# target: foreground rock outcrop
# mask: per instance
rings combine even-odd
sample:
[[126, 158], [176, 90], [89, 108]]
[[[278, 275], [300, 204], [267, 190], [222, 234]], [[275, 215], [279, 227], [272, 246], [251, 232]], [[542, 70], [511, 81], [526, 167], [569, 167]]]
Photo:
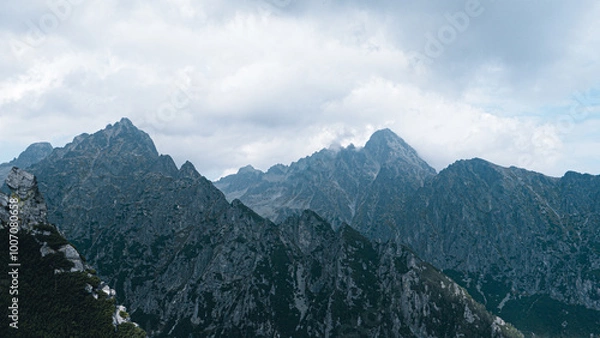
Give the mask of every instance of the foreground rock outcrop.
[[0, 333], [3, 337], [146, 337], [145, 333], [128, 319], [114, 324], [112, 313], [116, 311], [114, 293], [108, 292], [91, 267], [87, 264], [77, 251], [47, 220], [47, 208], [43, 198], [38, 189], [35, 176], [18, 168], [12, 168], [5, 182], [11, 190], [11, 195], [0, 194], [0, 235], [5, 240], [0, 241], [0, 250], [8, 265], [9, 273], [0, 276], [0, 284], [9, 287], [0, 294], [0, 304], [5, 313]]

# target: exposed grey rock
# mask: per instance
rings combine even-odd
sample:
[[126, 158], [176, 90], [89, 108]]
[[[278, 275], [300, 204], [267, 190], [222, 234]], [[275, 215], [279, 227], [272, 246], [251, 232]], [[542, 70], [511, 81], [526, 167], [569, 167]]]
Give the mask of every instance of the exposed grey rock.
[[40, 250], [41, 257], [44, 257], [50, 254], [56, 253], [56, 251], [49, 247], [47, 243], [48, 242], [43, 242], [41, 247]]
[[62, 252], [68, 260], [72, 262], [73, 266], [69, 272], [84, 271], [85, 269], [85, 265], [82, 258], [81, 258], [79, 254], [75, 248], [69, 244], [67, 244], [58, 249], [58, 251]]
[[18, 204], [20, 213], [19, 216], [19, 228], [24, 230], [31, 231], [35, 226], [47, 223], [47, 207], [41, 194], [39, 193], [36, 179], [34, 175], [23, 170], [13, 167], [6, 179], [6, 184], [13, 192], [19, 200]]
[[419, 157], [416, 151], [388, 128], [374, 133], [363, 149], [351, 146], [337, 150], [324, 149], [287, 166], [277, 164], [264, 173], [249, 166], [243, 168], [236, 174], [225, 177], [215, 182], [215, 186], [224, 192], [229, 200], [238, 198], [261, 215], [279, 223], [290, 215], [299, 213], [306, 209], [314, 210], [327, 219], [337, 228], [343, 223], [348, 223], [370, 237], [385, 240], [393, 237], [394, 230], [378, 215], [391, 205], [403, 205], [424, 182], [428, 178], [435, 175], [435, 170]]
[[24, 200], [32, 196], [36, 193], [37, 186], [34, 175], [21, 170], [15, 167], [13, 167], [6, 180], [6, 183], [8, 187], [16, 192], [20, 199]]
[[114, 298], [116, 295], [116, 291], [110, 287], [107, 283], [103, 282], [101, 282], [98, 288], [101, 291], [105, 294], [110, 298]]
[[4, 225], [9, 223], [9, 219], [10, 215], [8, 211], [9, 200], [9, 196], [4, 194], [5, 193], [0, 192], [0, 227], [4, 228]]
[[124, 323], [129, 322], [130, 322], [130, 320], [129, 316], [125, 316], [125, 317], [121, 314], [126, 313], [126, 307], [122, 306], [123, 305], [118, 305], [113, 315], [113, 325], [117, 326]]

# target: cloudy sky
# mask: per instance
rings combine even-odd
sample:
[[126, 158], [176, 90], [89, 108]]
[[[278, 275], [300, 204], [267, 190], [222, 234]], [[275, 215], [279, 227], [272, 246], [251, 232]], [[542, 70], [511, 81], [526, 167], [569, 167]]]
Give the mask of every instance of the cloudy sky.
[[44, 140], [61, 147], [82, 132], [92, 133], [126, 116], [153, 138], [160, 153], [173, 155], [178, 165], [189, 159], [201, 173], [213, 180], [249, 163], [263, 170], [277, 163], [287, 164], [322, 148], [353, 143], [361, 147], [373, 131], [387, 126], [408, 142], [438, 171], [460, 158], [481, 157], [504, 166], [515, 165], [559, 177], [567, 170], [600, 174], [600, 12], [599, 1], [517, 1], [469, 0], [444, 1], [274, 0], [160, 0], [150, 1], [84, 0], [1, 1], [0, 7], [0, 162], [9, 161], [31, 143]]

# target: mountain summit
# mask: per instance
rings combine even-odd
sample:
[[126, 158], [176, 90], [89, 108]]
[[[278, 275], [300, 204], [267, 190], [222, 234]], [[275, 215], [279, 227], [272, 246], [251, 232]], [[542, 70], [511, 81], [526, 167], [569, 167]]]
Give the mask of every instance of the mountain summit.
[[400, 137], [390, 130], [386, 128], [375, 132], [370, 138], [365, 145], [364, 150], [369, 153], [381, 163], [385, 163], [389, 161], [402, 161], [408, 164], [428, 170], [430, 169], [428, 164], [420, 158], [417, 152]]
[[0, 182], [4, 182], [10, 171], [12, 167], [26, 168], [40, 161], [46, 157], [52, 152], [53, 148], [51, 144], [47, 142], [37, 142], [39, 143], [34, 143], [27, 147], [18, 157], [7, 163], [0, 164]]
[[[419, 157], [416, 151], [389, 129], [383, 129], [374, 133], [363, 149], [352, 146], [335, 151], [324, 149], [287, 166], [279, 164], [271, 168], [265, 173], [259, 171], [243, 168], [236, 174], [225, 177], [214, 183], [230, 199], [238, 198], [262, 215], [276, 222], [283, 221], [287, 216], [297, 214], [306, 209], [311, 209], [328, 219], [336, 228], [343, 223], [350, 224], [370, 237], [387, 240], [393, 233], [394, 225], [383, 222], [377, 218], [378, 209], [389, 203], [403, 204], [423, 183], [426, 179], [435, 175], [435, 170]], [[381, 191], [394, 187], [394, 196]], [[390, 199], [387, 203], [381, 199]]]

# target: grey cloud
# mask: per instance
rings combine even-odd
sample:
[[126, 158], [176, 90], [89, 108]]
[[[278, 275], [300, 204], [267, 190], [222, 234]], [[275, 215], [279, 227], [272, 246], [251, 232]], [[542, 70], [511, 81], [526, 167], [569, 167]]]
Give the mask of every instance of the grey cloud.
[[[435, 37], [443, 26], [453, 27], [446, 14], [461, 13], [472, 0], [441, 1], [277, 0], [196, 1], [147, 2], [83, 1], [61, 25], [50, 33], [47, 40], [16, 58], [8, 46], [0, 46], [0, 97], [0, 122], [35, 117], [52, 128], [29, 126], [18, 133], [0, 123], [0, 133], [19, 139], [23, 150], [35, 135], [56, 145], [81, 132], [92, 132], [127, 115], [155, 139], [160, 152], [172, 154], [180, 164], [189, 159], [210, 179], [247, 163], [263, 169], [277, 162], [286, 163], [336, 142], [364, 142], [372, 130], [385, 126], [393, 129], [422, 152], [438, 169], [459, 157], [483, 156], [510, 165], [515, 153], [531, 156], [534, 169], [557, 173], [565, 167], [543, 160], [544, 151], [532, 139], [530, 130], [556, 137], [563, 147], [559, 155], [568, 157], [567, 150], [580, 140], [575, 132], [561, 133], [544, 111], [563, 109], [573, 93], [597, 85], [600, 68], [591, 56], [598, 39], [594, 40], [598, 7], [592, 0], [573, 3], [554, 1], [480, 1], [481, 14], [470, 18], [468, 26], [443, 47], [443, 52], [422, 68], [412, 63], [414, 52], [423, 53], [429, 34]], [[49, 10], [45, 1], [23, 1], [19, 7], [10, 2], [0, 4], [0, 30], [1, 37], [22, 38], [28, 29], [24, 22], [37, 19]], [[33, 69], [56, 81], [37, 87], [23, 78]], [[576, 120], [573, 131], [587, 126], [587, 119]], [[588, 146], [578, 153], [579, 158], [590, 151]], [[539, 116], [533, 123], [523, 114]], [[514, 138], [524, 138], [522, 145], [515, 145]], [[18, 154], [2, 154], [5, 161]], [[565, 161], [575, 167], [579, 160]]]

